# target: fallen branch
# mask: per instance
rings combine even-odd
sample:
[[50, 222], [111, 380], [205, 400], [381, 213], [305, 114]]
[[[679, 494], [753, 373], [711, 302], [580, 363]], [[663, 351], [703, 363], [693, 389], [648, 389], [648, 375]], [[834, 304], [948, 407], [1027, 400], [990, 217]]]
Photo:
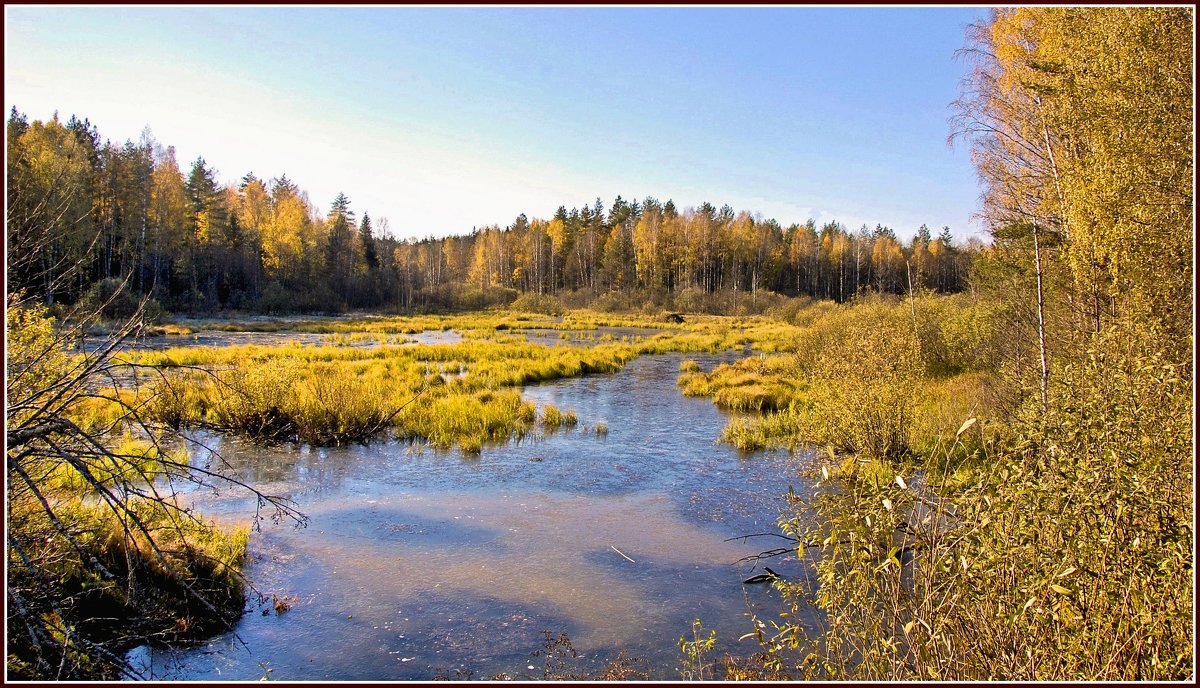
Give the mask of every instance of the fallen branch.
[[764, 567], [765, 573], [752, 576], [744, 580], [742, 584], [754, 584], [768, 582], [780, 579], [782, 577], [769, 567]]

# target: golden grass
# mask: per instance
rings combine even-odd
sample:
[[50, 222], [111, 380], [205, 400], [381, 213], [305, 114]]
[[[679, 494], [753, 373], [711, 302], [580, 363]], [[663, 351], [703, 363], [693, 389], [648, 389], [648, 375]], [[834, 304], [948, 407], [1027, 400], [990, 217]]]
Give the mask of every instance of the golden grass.
[[[731, 424], [721, 437], [742, 448], [831, 444], [846, 452], [864, 450], [893, 454], [929, 449], [968, 416], [988, 409], [985, 373], [945, 374], [975, 360], [959, 351], [974, 342], [961, 332], [981, 317], [957, 301], [930, 299], [921, 303], [921, 345], [901, 335], [912, 330], [908, 304], [879, 297], [845, 305], [809, 301], [771, 316], [743, 317], [688, 315], [685, 324], [668, 323], [662, 316], [571, 310], [560, 317], [502, 310], [453, 315], [224, 323], [221, 327], [327, 333], [327, 342], [317, 345], [182, 347], [130, 356], [137, 363], [180, 369], [201, 368], [207, 375], [179, 370], [153, 403], [159, 418], [179, 424], [207, 423], [270, 439], [290, 438], [323, 445], [359, 441], [389, 429], [398, 436], [477, 452], [484, 445], [531, 429], [562, 427], [565, 416], [543, 408], [542, 417], [524, 422], [520, 404], [494, 396], [483, 401], [478, 395], [566, 377], [615, 372], [637, 356], [672, 352], [706, 353], [745, 348], [758, 353], [706, 372], [692, 359], [681, 362], [678, 383], [684, 395], [709, 397], [722, 408], [766, 414]], [[402, 346], [399, 334], [452, 329], [464, 335], [461, 343]], [[509, 333], [532, 329], [559, 330], [559, 341], [595, 343], [592, 347], [538, 345]], [[898, 360], [909, 366], [900, 378], [873, 379], [871, 371], [884, 361], [893, 370]], [[593, 332], [600, 327], [649, 328], [657, 334], [619, 337]], [[449, 415], [479, 417], [477, 422], [439, 420], [433, 408]], [[877, 332], [901, 333], [880, 340]], [[924, 364], [913, 357], [920, 348]]]
[[733, 410], [765, 412], [785, 409], [790, 406], [798, 393], [797, 381], [794, 375], [794, 364], [790, 357], [761, 355], [718, 366], [710, 373], [704, 373], [694, 361], [685, 361], [681, 366], [682, 374], [676, 380], [686, 396], [709, 396], [720, 407]]
[[561, 427], [572, 427], [576, 425], [578, 421], [576, 414], [573, 410], [561, 410], [555, 406], [550, 404], [544, 404], [542, 411], [542, 425], [549, 429], [555, 429]]
[[[155, 418], [176, 425], [206, 425], [244, 433], [270, 441], [297, 440], [315, 444], [341, 444], [365, 440], [390, 428], [400, 437], [423, 440], [437, 447], [461, 446], [465, 451], [479, 451], [484, 444], [528, 431], [533, 421], [514, 390], [509, 396], [503, 390], [566, 377], [614, 372], [639, 355], [676, 351], [717, 351], [730, 346], [730, 339], [708, 327], [705, 333], [661, 333], [650, 339], [621, 342], [610, 336], [593, 347], [545, 346], [502, 335], [489, 338], [469, 338], [454, 344], [345, 346], [375, 335], [334, 335], [338, 339], [317, 346], [292, 343], [273, 346], [183, 347], [125, 355], [127, 362], [168, 370], [168, 381], [152, 386], [153, 398], [146, 400]], [[542, 427], [570, 426], [578, 422], [573, 412], [560, 412]], [[458, 322], [476, 324], [482, 319], [456, 316]], [[541, 327], [545, 324], [531, 318], [515, 322]], [[572, 329], [589, 321], [577, 318], [569, 322]]]

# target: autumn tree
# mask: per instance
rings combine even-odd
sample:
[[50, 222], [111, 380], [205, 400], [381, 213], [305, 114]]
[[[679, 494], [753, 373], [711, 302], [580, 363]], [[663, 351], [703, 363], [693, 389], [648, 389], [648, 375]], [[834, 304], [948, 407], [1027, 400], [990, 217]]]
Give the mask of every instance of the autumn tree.
[[8, 215], [6, 225], [8, 289], [12, 291], [27, 289], [40, 295], [45, 304], [53, 304], [59, 298], [74, 299], [82, 290], [83, 266], [93, 247], [93, 170], [90, 158], [92, 151], [56, 119], [44, 123], [36, 121], [31, 124], [14, 109], [8, 123], [7, 186]]
[[1024, 8], [996, 12], [991, 21], [973, 27], [966, 54], [972, 65], [957, 106], [955, 137], [966, 137], [985, 189], [983, 216], [1015, 257], [1023, 253], [1034, 269], [1043, 399], [1048, 382], [1052, 348], [1070, 348], [1071, 331], [1101, 331], [1105, 318], [1136, 314], [1160, 322], [1177, 336], [1191, 330], [1191, 311], [1177, 306], [1190, 298], [1192, 238], [1191, 15], [1185, 8], [1079, 10], [1064, 8]]

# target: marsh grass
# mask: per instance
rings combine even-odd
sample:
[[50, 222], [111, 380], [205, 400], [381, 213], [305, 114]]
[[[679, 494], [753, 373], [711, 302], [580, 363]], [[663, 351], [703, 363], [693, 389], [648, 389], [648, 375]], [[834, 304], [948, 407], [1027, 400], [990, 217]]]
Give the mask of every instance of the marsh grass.
[[730, 421], [719, 436], [720, 441], [734, 446], [743, 451], [751, 451], [776, 447], [781, 447], [793, 451], [807, 445], [797, 414], [789, 411], [776, 411], [760, 416], [748, 418], [737, 418]]
[[[476, 311], [468, 313], [437, 315], [393, 316], [359, 314], [354, 316], [326, 318], [289, 318], [267, 319], [262, 318], [221, 321], [181, 321], [179, 325], [196, 330], [201, 329], [230, 332], [292, 332], [316, 334], [367, 334], [402, 335], [445, 330], [490, 332], [503, 331], [516, 331], [528, 329], [587, 330], [614, 322], [654, 322], [653, 320], [619, 319], [586, 311], [573, 312], [560, 318], [544, 313], [523, 311], [518, 308]], [[634, 325], [654, 328], [656, 324]]]
[[576, 413], [572, 410], [562, 410], [555, 406], [550, 404], [544, 404], [542, 411], [541, 424], [550, 431], [561, 427], [574, 427], [578, 422]]
[[522, 435], [529, 430], [535, 420], [535, 408], [533, 404], [522, 400], [515, 390], [482, 391], [421, 399], [397, 417], [396, 436], [406, 439], [422, 439], [435, 448], [449, 448], [457, 444], [467, 453], [478, 453], [485, 444], [507, 441], [512, 435]]
[[[964, 305], [934, 301], [916, 334], [903, 303], [885, 299], [870, 299], [852, 306], [833, 307], [819, 302], [784, 314], [790, 322], [764, 316], [688, 316], [685, 324], [668, 323], [658, 315], [617, 315], [573, 310], [558, 318], [505, 310], [458, 315], [286, 321], [291, 330], [329, 332], [326, 345], [239, 346], [215, 348], [185, 347], [141, 354], [135, 362], [181, 369], [150, 404], [160, 418], [178, 425], [207, 425], [241, 432], [268, 441], [296, 440], [318, 445], [365, 441], [389, 428], [398, 436], [476, 451], [486, 442], [499, 441], [504, 429], [515, 435], [529, 430], [515, 404], [481, 400], [471, 395], [575, 376], [616, 372], [637, 356], [671, 352], [704, 353], [743, 348], [759, 352], [705, 373], [693, 359], [681, 363], [678, 384], [685, 395], [710, 397], [721, 408], [764, 415], [733, 421], [721, 437], [743, 449], [825, 443], [840, 450], [895, 458], [935, 445], [964, 414], [982, 415], [987, 399], [985, 377], [979, 373], [945, 374], [977, 361], [960, 353], [961, 347], [979, 343], [965, 334], [980, 317], [963, 315]], [[465, 339], [457, 344], [391, 346], [386, 333], [455, 328]], [[560, 337], [596, 343], [595, 347], [540, 346], [508, 333], [525, 329], [559, 329]], [[619, 338], [591, 334], [597, 327], [641, 327], [662, 330], [651, 337]], [[448, 413], [482, 414], [481, 425], [437, 421], [428, 409], [435, 402]], [[562, 427], [563, 415], [537, 421], [542, 427]], [[512, 414], [509, 423], [499, 423], [495, 414]], [[397, 410], [410, 401], [414, 406], [401, 414]]]
[[[485, 442], [499, 442], [529, 430], [535, 419], [512, 388], [566, 377], [614, 372], [645, 351], [670, 349], [670, 338], [647, 344], [604, 343], [591, 348], [546, 347], [517, 340], [474, 339], [456, 344], [360, 347], [296, 345], [177, 348], [131, 356], [131, 362], [171, 369], [166, 381], [151, 385], [147, 407], [156, 418], [177, 426], [193, 425], [240, 432], [268, 442], [297, 441], [320, 445], [367, 441], [390, 428], [397, 437], [423, 440], [438, 448], [457, 444], [469, 452], [478, 452]], [[578, 422], [573, 412], [560, 412], [548, 427], [572, 426]], [[684, 337], [675, 345], [692, 348], [717, 346], [710, 338], [698, 342]]]
[[392, 343], [392, 336], [385, 333], [376, 333], [354, 332], [352, 333], [337, 333], [326, 335], [324, 338], [327, 344], [338, 346], [357, 346]]
[[181, 336], [194, 334], [196, 330], [189, 326], [176, 323], [162, 323], [147, 327], [145, 334], [148, 336]]
[[794, 362], [787, 356], [773, 356], [769, 358], [761, 355], [717, 366], [711, 373], [704, 373], [694, 361], [685, 361], [682, 365], [678, 383], [685, 396], [710, 396], [717, 405], [726, 409], [742, 411], [774, 411], [787, 408], [794, 400], [798, 391], [794, 379]]

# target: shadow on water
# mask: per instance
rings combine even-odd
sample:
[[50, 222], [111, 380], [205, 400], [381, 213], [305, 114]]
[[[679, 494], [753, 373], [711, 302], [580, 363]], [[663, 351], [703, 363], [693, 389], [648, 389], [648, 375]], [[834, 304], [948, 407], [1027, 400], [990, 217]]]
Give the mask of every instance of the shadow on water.
[[[209, 680], [261, 678], [265, 665], [277, 680], [427, 679], [463, 670], [483, 679], [502, 672], [517, 678], [541, 678], [543, 631], [567, 632], [586, 669], [596, 669], [620, 647], [648, 661], [655, 679], [678, 678], [678, 640], [696, 617], [718, 633], [717, 651], [753, 652], [757, 647], [736, 640], [751, 629], [750, 611], [772, 616], [781, 602], [769, 585], [742, 586], [751, 567], [736, 561], [765, 549], [761, 542], [729, 539], [774, 529], [789, 483], [802, 489], [795, 458], [783, 453], [744, 454], [713, 442], [730, 417], [706, 400], [682, 397], [675, 382], [682, 354], [637, 358], [619, 373], [561, 380], [523, 389], [528, 400], [577, 411], [580, 426], [506, 445], [485, 447], [477, 457], [392, 443], [337, 448], [261, 447], [218, 435], [198, 437], [222, 455], [227, 471], [272, 492], [294, 497], [311, 520], [305, 530], [270, 524], [251, 539], [248, 575], [257, 590], [295, 601], [284, 615], [254, 604], [235, 631], [193, 649], [136, 651], [137, 660], [151, 663], [154, 678]], [[192, 499], [206, 513], [228, 520], [243, 520], [253, 505], [243, 498], [195, 492]], [[785, 576], [803, 576], [799, 561], [773, 560], [771, 566]], [[708, 369], [737, 355], [690, 355]], [[208, 452], [195, 451], [192, 460], [220, 465]], [[600, 420], [609, 427], [606, 435], [593, 430]]]

